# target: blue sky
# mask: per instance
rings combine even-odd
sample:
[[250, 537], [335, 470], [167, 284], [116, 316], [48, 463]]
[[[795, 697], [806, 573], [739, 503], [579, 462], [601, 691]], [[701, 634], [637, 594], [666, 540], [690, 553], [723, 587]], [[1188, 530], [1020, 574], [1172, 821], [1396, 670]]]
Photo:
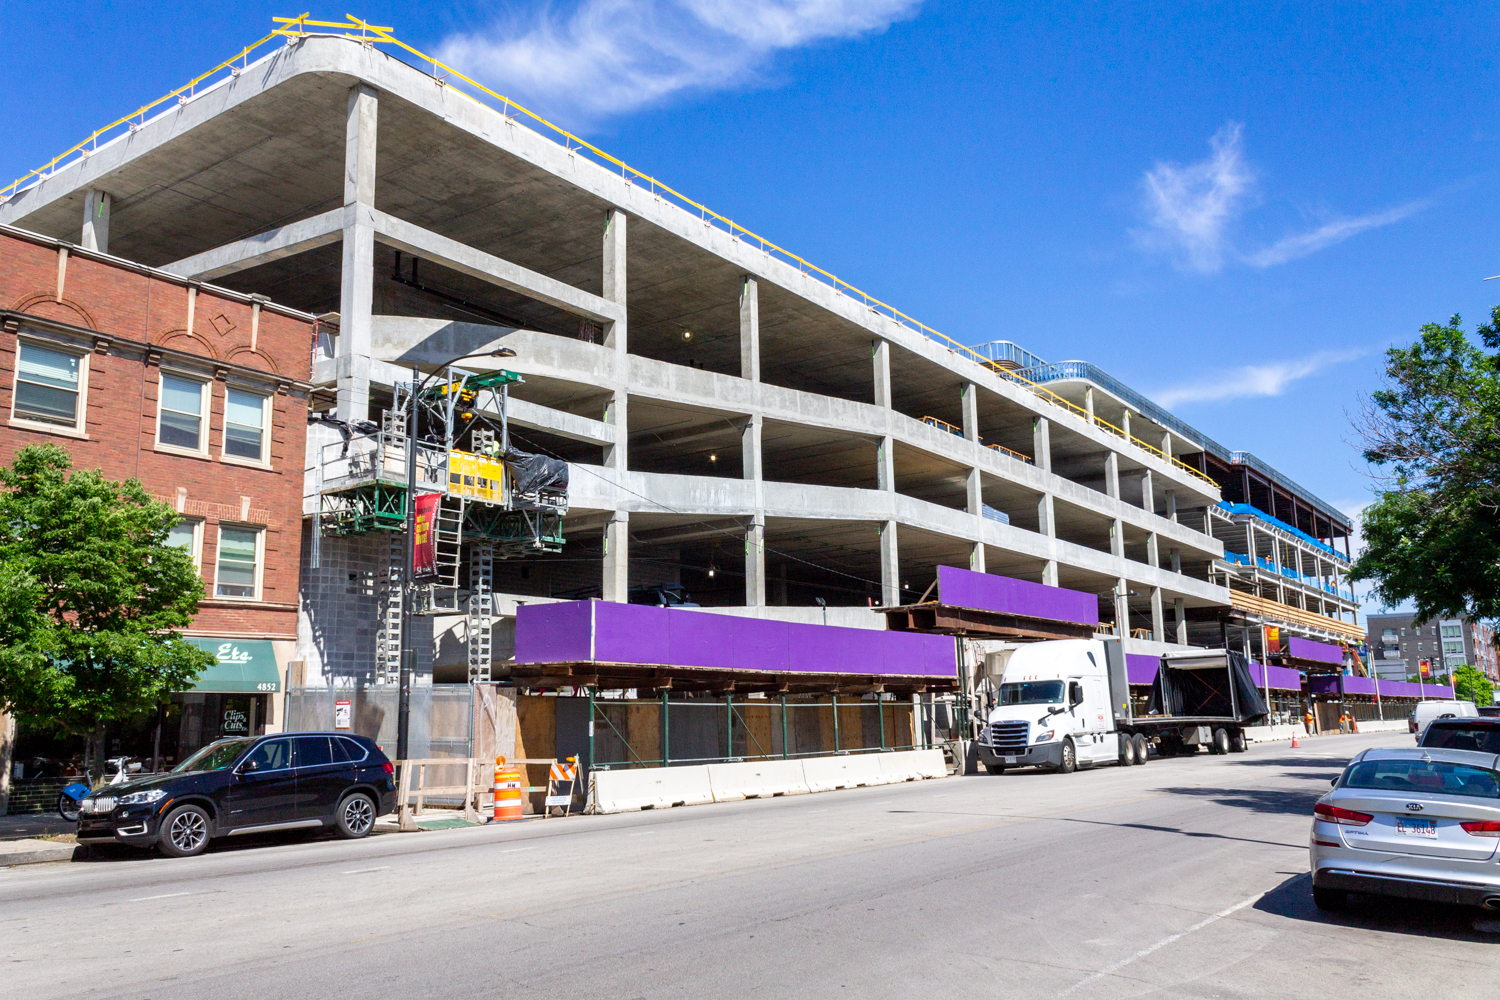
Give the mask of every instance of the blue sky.
[[[1493, 83], [1497, 30], [1481, 9], [1398, 4], [1126, 5], [860, 0], [563, 0], [466, 5], [370, 3], [354, 11], [441, 55], [671, 185], [965, 343], [1011, 338], [1047, 360], [1087, 359], [1162, 402], [1224, 444], [1254, 452], [1324, 498], [1353, 510], [1370, 498], [1345, 416], [1377, 382], [1384, 348], [1411, 339], [1420, 325], [1460, 312], [1471, 329], [1500, 298], [1500, 253], [1488, 236], [1498, 208], [1492, 167], [1500, 141]], [[98, 3], [57, 8], [49, 15], [3, 0], [7, 56], [0, 105], [7, 126], [0, 173], [13, 179], [107, 122], [174, 87], [266, 32], [271, 15], [302, 13], [280, 6]]]

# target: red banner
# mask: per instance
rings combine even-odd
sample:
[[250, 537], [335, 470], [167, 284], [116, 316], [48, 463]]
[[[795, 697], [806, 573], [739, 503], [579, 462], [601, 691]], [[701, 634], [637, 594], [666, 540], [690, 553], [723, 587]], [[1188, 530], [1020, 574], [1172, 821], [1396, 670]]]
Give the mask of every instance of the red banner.
[[434, 531], [440, 494], [434, 493], [421, 493], [415, 497], [415, 525], [413, 551], [413, 580], [434, 579], [437, 575], [435, 556]]

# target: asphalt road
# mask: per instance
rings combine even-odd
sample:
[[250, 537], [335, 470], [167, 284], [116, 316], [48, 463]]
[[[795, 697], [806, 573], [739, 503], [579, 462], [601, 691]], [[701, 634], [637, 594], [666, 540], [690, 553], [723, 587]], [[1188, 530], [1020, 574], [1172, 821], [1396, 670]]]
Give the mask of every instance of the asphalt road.
[[1174, 759], [1068, 775], [1010, 773], [721, 805], [337, 842], [281, 842], [223, 850], [185, 861], [138, 856], [0, 870], [0, 997], [242, 998], [361, 997], [443, 998], [834, 997], [1442, 997], [1492, 989], [1500, 972], [1500, 934], [1475, 929], [1476, 912], [1372, 900], [1337, 918], [1318, 914], [1309, 898], [1306, 843], [1311, 805], [1350, 755], [1369, 745], [1409, 745], [1405, 733], [1257, 745], [1244, 755]]

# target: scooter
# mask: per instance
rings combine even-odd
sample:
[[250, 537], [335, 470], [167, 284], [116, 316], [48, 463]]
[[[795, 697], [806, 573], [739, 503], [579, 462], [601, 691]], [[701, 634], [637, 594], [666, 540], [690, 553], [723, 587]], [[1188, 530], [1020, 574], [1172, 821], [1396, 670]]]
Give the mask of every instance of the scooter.
[[[62, 818], [74, 823], [79, 819], [81, 801], [94, 790], [91, 773], [86, 771], [83, 782], [77, 782], [64, 787], [60, 793], [57, 805], [57, 811]], [[121, 784], [138, 775], [143, 770], [143, 762], [131, 758], [122, 756], [108, 759], [106, 763], [107, 772], [112, 769], [113, 774], [104, 785], [109, 786]]]

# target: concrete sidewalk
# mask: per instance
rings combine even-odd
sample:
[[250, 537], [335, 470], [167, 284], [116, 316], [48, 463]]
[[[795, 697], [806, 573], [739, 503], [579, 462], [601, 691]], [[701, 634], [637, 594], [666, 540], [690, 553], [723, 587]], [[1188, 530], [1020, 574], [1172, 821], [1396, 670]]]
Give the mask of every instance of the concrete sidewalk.
[[65, 840], [17, 839], [13, 840], [0, 841], [0, 867], [37, 863], [71, 860], [79, 846], [70, 839]]

